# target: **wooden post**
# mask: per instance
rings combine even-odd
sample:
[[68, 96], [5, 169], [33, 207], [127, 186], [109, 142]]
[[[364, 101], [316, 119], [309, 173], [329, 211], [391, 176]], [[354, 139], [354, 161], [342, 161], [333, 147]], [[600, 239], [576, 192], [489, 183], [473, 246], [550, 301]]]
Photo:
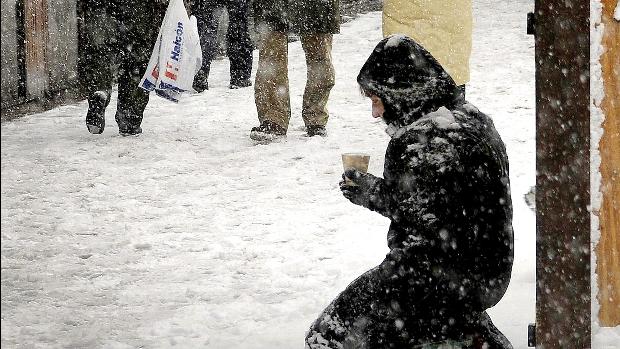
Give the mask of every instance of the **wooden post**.
[[46, 56], [46, 50], [48, 39], [48, 29], [47, 12], [48, 14], [47, 0], [25, 0], [24, 3], [25, 47], [26, 91], [30, 97], [41, 97], [47, 89], [49, 77], [47, 69]]
[[599, 147], [601, 158], [600, 170], [602, 179], [601, 188], [603, 198], [599, 213], [599, 219], [601, 236], [596, 251], [597, 255], [598, 299], [600, 306], [598, 317], [601, 326], [620, 326], [620, 23], [613, 18], [613, 14], [617, 0], [603, 0], [602, 22], [604, 27], [604, 33], [602, 41], [604, 52], [600, 58], [605, 96], [601, 104], [605, 119], [603, 125], [604, 132]]
[[589, 86], [590, 54], [589, 1], [536, 0], [535, 8], [536, 64], [536, 144], [537, 148], [536, 203], [537, 238], [536, 257], [537, 293], [536, 306], [536, 342], [538, 348], [589, 348], [591, 335], [590, 238], [590, 95]]

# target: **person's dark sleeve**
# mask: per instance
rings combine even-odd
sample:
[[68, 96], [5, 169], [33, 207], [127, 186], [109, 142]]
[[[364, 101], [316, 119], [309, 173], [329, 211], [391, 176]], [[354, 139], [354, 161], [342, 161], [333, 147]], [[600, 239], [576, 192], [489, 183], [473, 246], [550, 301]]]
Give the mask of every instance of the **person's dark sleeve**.
[[[388, 146], [386, 153], [386, 169], [385, 178], [378, 181], [370, 190], [370, 196], [369, 208], [398, 223], [414, 225], [423, 225], [425, 230], [439, 228], [438, 219], [447, 213], [442, 210], [448, 207], [452, 207], [457, 204], [453, 186], [459, 186], [459, 172], [462, 164], [455, 146], [448, 137], [435, 136], [430, 139], [421, 136], [419, 141], [407, 143], [399, 139], [394, 139]], [[407, 137], [411, 139], [416, 137]]]

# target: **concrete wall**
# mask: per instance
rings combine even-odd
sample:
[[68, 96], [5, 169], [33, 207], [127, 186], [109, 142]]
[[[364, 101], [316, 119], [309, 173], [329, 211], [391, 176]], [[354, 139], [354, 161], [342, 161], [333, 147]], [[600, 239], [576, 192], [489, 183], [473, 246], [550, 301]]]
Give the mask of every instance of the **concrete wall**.
[[16, 102], [18, 95], [19, 80], [17, 54], [16, 21], [16, 0], [2, 0], [1, 5], [1, 71], [1, 104], [3, 108]]
[[76, 8], [76, 0], [48, 0], [49, 11], [48, 16], [49, 24], [48, 22], [49, 37], [47, 48], [47, 65], [49, 72], [49, 91], [54, 92], [59, 91], [75, 85], [77, 81], [78, 41], [78, 34]]
[[[36, 3], [45, 6], [40, 9], [26, 0], [25, 4], [30, 5], [29, 10], [46, 19], [44, 23], [37, 19], [28, 18], [25, 22], [25, 36], [30, 39], [28, 46], [23, 42], [18, 42], [17, 36], [18, 26], [23, 24], [18, 24], [16, 16], [17, 0], [2, 0], [1, 15], [1, 33], [2, 47], [1, 54], [2, 62], [1, 69], [2, 75], [1, 82], [2, 120], [9, 118], [11, 114], [46, 109], [57, 103], [62, 103], [67, 92], [72, 93], [78, 84], [78, 43], [77, 0], [51, 0]], [[26, 76], [20, 76], [20, 69], [25, 66], [18, 61], [18, 48], [19, 44], [29, 58], [26, 64]], [[20, 85], [25, 86], [25, 90], [19, 91]]]

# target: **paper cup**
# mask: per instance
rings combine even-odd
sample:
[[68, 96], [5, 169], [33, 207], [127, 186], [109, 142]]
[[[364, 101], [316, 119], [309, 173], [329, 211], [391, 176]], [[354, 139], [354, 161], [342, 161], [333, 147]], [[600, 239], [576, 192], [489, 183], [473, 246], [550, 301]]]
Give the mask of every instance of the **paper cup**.
[[[345, 171], [348, 169], [354, 168], [363, 173], [366, 173], [368, 168], [370, 156], [369, 154], [361, 153], [342, 153], [342, 159], [343, 167]], [[345, 178], [346, 185], [354, 185], [356, 184]]]

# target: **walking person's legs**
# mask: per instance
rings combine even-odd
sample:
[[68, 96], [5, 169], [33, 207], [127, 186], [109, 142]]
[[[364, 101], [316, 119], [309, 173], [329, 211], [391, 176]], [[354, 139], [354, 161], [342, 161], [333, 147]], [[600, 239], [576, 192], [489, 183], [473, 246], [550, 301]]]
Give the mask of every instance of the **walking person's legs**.
[[84, 1], [84, 20], [86, 24], [84, 28], [84, 50], [85, 54], [80, 57], [84, 75], [84, 85], [87, 95], [89, 107], [86, 117], [86, 125], [91, 134], [101, 134], [105, 127], [105, 110], [109, 103], [112, 90], [113, 78], [112, 65], [114, 54], [117, 48], [116, 41], [116, 23], [108, 6], [108, 1], [100, 0]]
[[332, 42], [333, 34], [314, 34], [301, 36], [301, 41], [303, 49], [305, 53], [307, 68], [307, 81], [303, 97], [302, 116], [308, 132], [308, 136], [320, 135], [325, 137], [325, 126], [328, 120], [327, 102], [332, 88], [335, 82], [335, 73], [331, 56]]
[[260, 33], [259, 54], [259, 60], [255, 83], [255, 100], [260, 126], [253, 128], [250, 137], [255, 140], [260, 141], [272, 140], [274, 136], [282, 136], [286, 134], [291, 113], [287, 64], [288, 46], [286, 33], [273, 31]]
[[125, 39], [124, 43], [121, 47], [121, 52], [119, 72], [117, 111], [115, 117], [121, 135], [134, 135], [142, 132], [141, 125], [144, 111], [149, 100], [149, 93], [140, 87], [139, 83], [147, 68], [150, 57], [165, 11], [165, 5], [154, 5], [145, 9], [139, 14], [131, 10], [134, 4], [127, 4], [124, 14], [125, 19], [122, 34]]
[[208, 89], [208, 79], [210, 71], [210, 66], [217, 53], [217, 38], [218, 20], [215, 16], [215, 12], [219, 5], [219, 2], [215, 0], [195, 0], [193, 7], [193, 11], [196, 18], [202, 52], [202, 64], [201, 68], [197, 73], [194, 79], [193, 87], [198, 93]]
[[237, 88], [251, 86], [251, 77], [253, 46], [249, 33], [248, 24], [248, 0], [228, 0], [226, 5], [229, 17], [228, 29], [226, 38], [227, 40], [227, 53], [230, 63], [230, 88]]

